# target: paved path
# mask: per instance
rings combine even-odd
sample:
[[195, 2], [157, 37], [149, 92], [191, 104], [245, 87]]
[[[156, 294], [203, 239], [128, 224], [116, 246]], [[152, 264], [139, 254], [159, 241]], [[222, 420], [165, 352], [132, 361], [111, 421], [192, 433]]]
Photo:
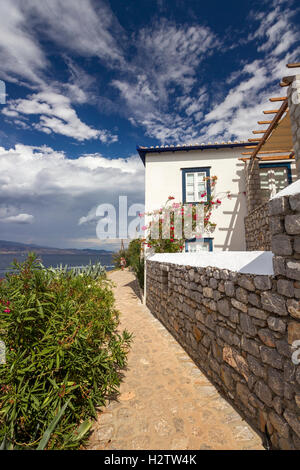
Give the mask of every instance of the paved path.
[[110, 272], [110, 278], [117, 284], [114, 289], [117, 307], [121, 312], [121, 326], [134, 334], [124, 381], [121, 386], [118, 401], [113, 401], [100, 413], [89, 442], [89, 449], [123, 450], [138, 449], [192, 450], [205, 449], [262, 449], [261, 440], [229, 404], [222, 398], [181, 347], [159, 321], [154, 318], [146, 307], [142, 305], [136, 294], [136, 282], [132, 274], [126, 270]]

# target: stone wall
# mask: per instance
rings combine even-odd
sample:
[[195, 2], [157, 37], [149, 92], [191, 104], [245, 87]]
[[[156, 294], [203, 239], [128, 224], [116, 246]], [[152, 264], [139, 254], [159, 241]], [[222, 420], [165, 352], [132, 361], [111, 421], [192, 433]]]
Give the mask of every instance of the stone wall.
[[269, 228], [269, 221], [268, 204], [264, 203], [256, 208], [245, 217], [245, 229], [246, 247], [247, 251], [271, 251], [271, 236]]
[[245, 163], [246, 188], [247, 205], [248, 213], [252, 212], [255, 209], [264, 203], [268, 201], [269, 197], [268, 193], [264, 190], [261, 189], [260, 184], [259, 161], [257, 159], [253, 159]]
[[290, 117], [292, 134], [293, 138], [293, 146], [295, 153], [296, 168], [297, 170], [298, 178], [300, 178], [300, 75], [297, 75], [292, 78], [292, 82], [289, 87], [287, 95], [288, 99]]
[[150, 310], [169, 330], [197, 364], [216, 386], [257, 431], [262, 433], [274, 449], [300, 449], [300, 224], [300, 193], [273, 198], [269, 204], [270, 225], [272, 250], [274, 254], [274, 276], [242, 274], [214, 267], [192, 267], [147, 260], [146, 301]]

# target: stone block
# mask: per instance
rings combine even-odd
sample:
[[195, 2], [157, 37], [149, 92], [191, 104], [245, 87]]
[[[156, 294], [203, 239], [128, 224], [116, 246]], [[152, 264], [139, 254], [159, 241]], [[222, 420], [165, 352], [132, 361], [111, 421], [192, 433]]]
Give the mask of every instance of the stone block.
[[286, 274], [286, 258], [279, 256], [274, 256], [273, 259], [273, 264], [274, 274], [277, 275], [281, 275], [285, 276]]
[[235, 289], [234, 282], [230, 281], [226, 281], [224, 284], [225, 290], [226, 295], [230, 297], [233, 297], [235, 294]]
[[253, 323], [251, 317], [248, 315], [244, 313], [241, 313], [240, 316], [240, 326], [243, 332], [249, 335], [250, 336], [255, 336], [257, 333], [257, 329]]
[[287, 311], [284, 297], [281, 296], [275, 293], [269, 292], [263, 292], [261, 296], [261, 299], [263, 308], [271, 312], [274, 312], [282, 316], [287, 315]]
[[299, 438], [300, 436], [300, 423], [299, 416], [292, 412], [288, 410], [287, 409], [284, 413], [284, 417], [290, 426], [294, 431], [297, 435]]
[[288, 311], [292, 317], [300, 320], [300, 301], [295, 299], [288, 299], [287, 302], [287, 307]]
[[261, 329], [258, 331], [258, 335], [262, 342], [268, 346], [274, 348], [275, 348], [275, 339], [273, 334], [268, 330], [270, 329], [264, 328], [266, 329]]
[[256, 288], [263, 291], [268, 290], [272, 288], [272, 281], [270, 277], [271, 276], [260, 275], [254, 277], [254, 283]]
[[248, 353], [247, 358], [248, 365], [251, 371], [254, 375], [264, 379], [265, 381], [267, 377], [266, 367], [263, 366], [260, 361], [259, 361], [254, 357], [250, 354], [249, 355]]
[[288, 198], [286, 197], [278, 197], [280, 198], [275, 198], [270, 200], [268, 206], [269, 212], [269, 216], [275, 216], [282, 215], [286, 214], [289, 210], [289, 205]]
[[291, 344], [295, 341], [298, 340], [300, 340], [300, 322], [290, 322], [288, 326], [288, 343]]
[[248, 302], [258, 308], [261, 306], [260, 296], [259, 296], [256, 294], [251, 292], [248, 296]]
[[238, 283], [240, 287], [242, 287], [247, 290], [251, 291], [255, 291], [255, 287], [252, 279], [248, 276], [244, 274], [238, 276]]
[[241, 345], [242, 349], [257, 357], [260, 358], [260, 351], [259, 346], [257, 342], [248, 338], [245, 336], [242, 337]]
[[268, 384], [271, 389], [275, 394], [281, 396], [281, 398], [284, 394], [284, 378], [283, 373], [279, 372], [278, 371], [271, 368], [269, 368], [268, 371]]
[[286, 265], [286, 276], [292, 279], [296, 280], [300, 280], [300, 259], [299, 261], [295, 260], [287, 260]]
[[210, 287], [204, 287], [203, 290], [203, 295], [204, 297], [213, 298], [213, 289]]
[[294, 242], [293, 246], [294, 250], [296, 253], [300, 253], [300, 237], [296, 237], [294, 238]]
[[275, 368], [278, 369], [282, 369], [283, 367], [283, 362], [282, 357], [276, 350], [269, 348], [265, 346], [261, 346], [260, 348], [260, 352], [263, 363], [270, 365]]
[[222, 299], [217, 302], [217, 309], [222, 315], [226, 316], [226, 317], [230, 315], [230, 308], [231, 308], [228, 300], [226, 299]]
[[291, 215], [287, 215], [285, 218], [285, 228], [287, 233], [293, 235], [300, 234], [300, 214], [295, 214]]
[[269, 415], [269, 418], [271, 423], [274, 428], [278, 433], [281, 436], [287, 438], [289, 437], [289, 427], [287, 423], [283, 418], [273, 411], [271, 411]]
[[264, 382], [260, 381], [257, 381], [254, 388], [256, 394], [260, 400], [270, 407], [272, 406], [272, 393], [270, 389]]
[[268, 317], [268, 313], [260, 309], [252, 307], [249, 307], [248, 310], [248, 314], [251, 316], [261, 320], [266, 320]]
[[276, 255], [287, 256], [292, 254], [293, 253], [292, 242], [292, 238], [284, 234], [277, 234], [279, 235], [274, 235], [271, 240], [271, 244], [272, 252]]
[[284, 227], [283, 222], [280, 216], [274, 216], [269, 218], [269, 226], [271, 234], [275, 235], [276, 234], [282, 233], [284, 231]]
[[248, 303], [248, 291], [241, 287], [238, 287], [236, 290], [236, 296], [237, 300], [246, 304]]
[[283, 279], [279, 279], [277, 282], [277, 290], [279, 294], [289, 297], [293, 297], [294, 295], [294, 286], [292, 281], [287, 280]]
[[286, 329], [286, 323], [282, 320], [280, 318], [274, 317], [268, 317], [268, 318], [267, 322], [270, 329], [277, 332], [284, 333]]
[[245, 379], [247, 382], [250, 375], [249, 369], [247, 363], [243, 357], [234, 349], [226, 345], [223, 349], [223, 360], [233, 368], [239, 372]]
[[246, 305], [241, 302], [240, 302], [234, 298], [232, 298], [231, 301], [232, 305], [237, 309], [242, 311], [242, 312], [246, 313], [248, 309]]
[[296, 212], [300, 212], [300, 194], [297, 194], [289, 196], [289, 203], [292, 210]]

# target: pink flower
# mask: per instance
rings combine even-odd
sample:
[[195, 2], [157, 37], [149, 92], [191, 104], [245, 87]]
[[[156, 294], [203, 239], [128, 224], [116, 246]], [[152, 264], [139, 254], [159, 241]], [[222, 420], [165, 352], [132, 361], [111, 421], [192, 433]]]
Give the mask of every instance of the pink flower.
[[10, 309], [6, 309], [5, 308], [4, 313], [9, 313], [12, 311]]
[[148, 227], [146, 226], [142, 226], [141, 229], [145, 231]]

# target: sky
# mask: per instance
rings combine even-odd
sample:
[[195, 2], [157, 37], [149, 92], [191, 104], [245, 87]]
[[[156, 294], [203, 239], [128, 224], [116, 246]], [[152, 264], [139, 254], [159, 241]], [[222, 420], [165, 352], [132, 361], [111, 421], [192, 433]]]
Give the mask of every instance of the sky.
[[0, 0], [0, 78], [6, 85], [6, 103], [0, 106], [0, 239], [58, 247], [117, 249], [119, 241], [98, 240], [96, 233], [97, 218], [96, 209], [102, 203], [117, 205], [119, 195], [128, 197], [128, 205], [144, 203], [144, 168], [136, 151], [137, 144], [145, 146], [243, 139], [250, 138], [263, 109], [273, 109], [268, 97], [284, 95], [287, 90], [278, 86], [282, 77], [290, 74], [285, 64], [300, 60], [300, 7], [297, 0], [229, 0], [224, 2], [214, 0], [84, 0]]

